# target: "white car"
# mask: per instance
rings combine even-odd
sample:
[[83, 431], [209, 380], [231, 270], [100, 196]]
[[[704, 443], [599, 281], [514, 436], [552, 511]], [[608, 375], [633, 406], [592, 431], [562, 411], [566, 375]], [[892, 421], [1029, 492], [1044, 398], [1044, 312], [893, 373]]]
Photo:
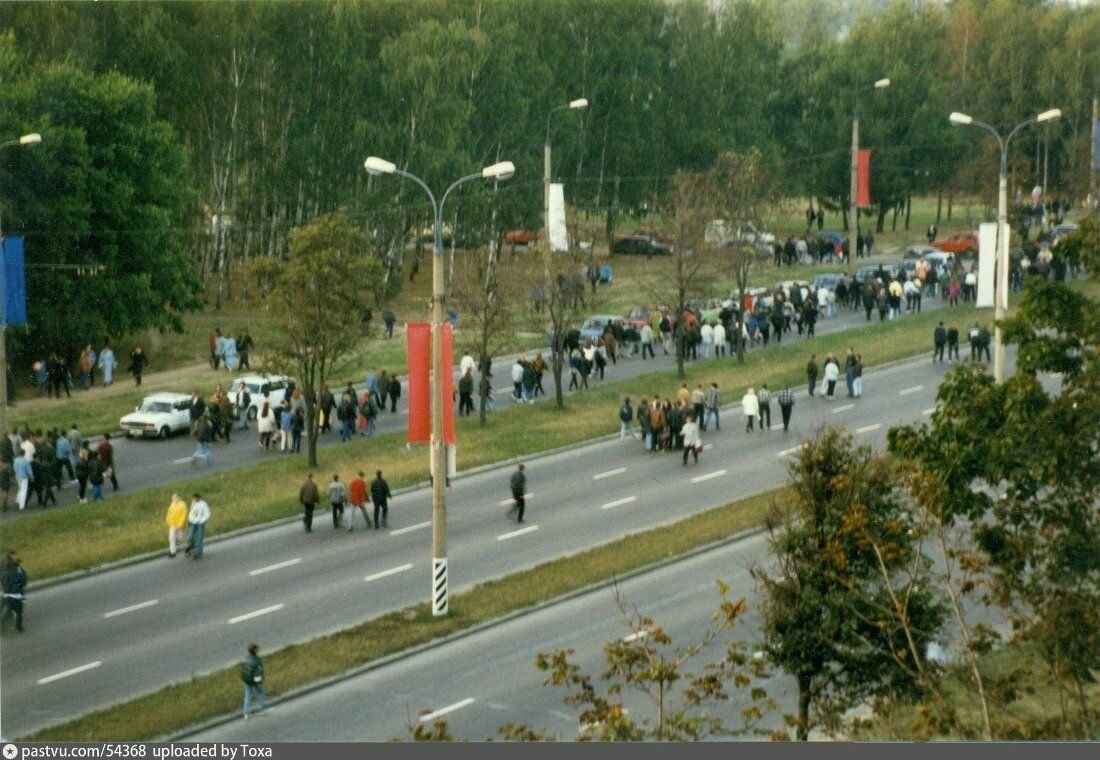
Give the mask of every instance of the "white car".
[[190, 425], [190, 395], [182, 393], [160, 392], [146, 397], [135, 411], [123, 417], [119, 423], [128, 436], [167, 438], [174, 433], [188, 430]]
[[246, 375], [234, 379], [228, 389], [229, 398], [236, 408], [240, 383], [244, 383], [251, 398], [247, 414], [248, 420], [256, 420], [265, 398], [272, 407], [281, 404], [286, 394], [286, 389], [290, 378], [280, 375]]

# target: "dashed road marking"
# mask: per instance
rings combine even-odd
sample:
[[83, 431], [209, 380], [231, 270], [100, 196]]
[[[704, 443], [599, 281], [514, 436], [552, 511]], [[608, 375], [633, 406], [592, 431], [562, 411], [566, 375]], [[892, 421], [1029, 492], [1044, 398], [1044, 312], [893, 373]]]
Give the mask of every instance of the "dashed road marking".
[[905, 389], [901, 390], [898, 395], [902, 396], [907, 395], [923, 390], [924, 385], [918, 385]]
[[365, 582], [371, 582], [396, 574], [409, 570], [414, 566], [411, 562], [403, 565], [369, 575], [365, 577]]
[[295, 558], [250, 571], [249, 575], [253, 577], [273, 571], [298, 564], [302, 561], [302, 558]]
[[643, 629], [622, 638], [623, 643], [630, 643], [642, 639], [647, 638], [649, 631]]
[[777, 456], [782, 457], [795, 453], [799, 451], [803, 448], [803, 445], [799, 445], [779, 452]]
[[835, 414], [852, 409], [856, 406], [853, 404], [848, 404], [840, 406], [833, 409], [831, 413]]
[[[506, 506], [510, 505], [514, 503], [514, 499], [510, 498], [510, 499], [503, 500], [499, 502], [499, 506]], [[525, 493], [525, 500], [533, 497], [534, 493]]]
[[173, 460], [173, 464], [178, 464], [189, 463], [194, 461], [195, 457], [191, 456], [187, 456], [189, 457], [180, 458]]
[[403, 528], [390, 531], [390, 536], [396, 536], [401, 535], [425, 528], [429, 527], [433, 524], [431, 521], [427, 521]]
[[599, 480], [617, 475], [626, 472], [626, 467], [621, 467], [616, 469], [596, 474], [592, 476], [592, 480]]
[[631, 503], [636, 501], [636, 496], [630, 496], [601, 505], [601, 509], [605, 510]]
[[154, 606], [158, 604], [160, 600], [153, 599], [109, 612], [103, 614], [103, 618], [107, 619], [130, 613], [142, 609]]
[[499, 535], [495, 538], [499, 541], [503, 541], [538, 530], [539, 526], [536, 524], [507, 533]]
[[229, 625], [235, 624], [268, 614], [278, 611], [284, 608], [285, 604], [281, 604], [274, 605], [232, 618], [227, 621]]
[[100, 667], [102, 664], [101, 660], [86, 664], [46, 677], [37, 680], [37, 684], [42, 685], [63, 679], [80, 673]]
[[438, 718], [463, 708], [475, 702], [475, 698], [467, 698], [430, 713], [420, 716], [419, 722], [424, 723], [430, 722]]
[[725, 469], [715, 471], [710, 473], [692, 478], [690, 482], [697, 483], [723, 476], [729, 472]]
[[920, 413], [924, 416], [930, 416], [937, 411], [937, 406], [932, 408], [926, 409]]
[[881, 423], [876, 423], [871, 425], [859, 428], [856, 431], [857, 434], [867, 433], [878, 429], [882, 427]]

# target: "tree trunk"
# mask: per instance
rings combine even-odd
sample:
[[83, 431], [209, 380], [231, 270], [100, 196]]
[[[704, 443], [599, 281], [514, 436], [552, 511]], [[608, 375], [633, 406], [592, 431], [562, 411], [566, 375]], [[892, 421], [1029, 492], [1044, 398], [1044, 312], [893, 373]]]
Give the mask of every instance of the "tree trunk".
[[940, 224], [941, 220], [943, 201], [943, 193], [941, 188], [937, 193], [937, 201], [936, 222], [937, 226]]
[[314, 392], [308, 388], [304, 387], [306, 424], [308, 459], [308, 463], [310, 467], [318, 467], [317, 452], [318, 415], [314, 403]]
[[556, 407], [559, 409], [564, 409], [564, 395], [562, 381], [563, 364], [564, 364], [562, 356], [563, 344], [558, 342], [564, 339], [558, 335], [559, 330], [555, 330], [555, 334], [554, 345], [552, 351], [552, 369], [556, 386], [555, 391]]
[[907, 193], [906, 198], [906, 202], [904, 228], [907, 232], [910, 228], [911, 204], [912, 197], [910, 193]]
[[810, 689], [812, 684], [810, 675], [799, 674], [797, 678], [798, 682], [798, 712], [796, 730], [796, 740], [804, 742], [808, 740], [809, 724], [809, 714], [811, 699], [811, 694]]

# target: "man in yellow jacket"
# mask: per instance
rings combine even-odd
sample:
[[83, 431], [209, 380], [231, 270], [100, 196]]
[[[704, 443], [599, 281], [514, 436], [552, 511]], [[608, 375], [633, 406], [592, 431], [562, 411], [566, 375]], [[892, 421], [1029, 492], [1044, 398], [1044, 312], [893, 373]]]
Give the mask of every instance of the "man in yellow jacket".
[[188, 523], [188, 507], [178, 493], [173, 493], [166, 517], [166, 523], [168, 527], [169, 549], [169, 557], [175, 557], [177, 552], [177, 541], [183, 541]]

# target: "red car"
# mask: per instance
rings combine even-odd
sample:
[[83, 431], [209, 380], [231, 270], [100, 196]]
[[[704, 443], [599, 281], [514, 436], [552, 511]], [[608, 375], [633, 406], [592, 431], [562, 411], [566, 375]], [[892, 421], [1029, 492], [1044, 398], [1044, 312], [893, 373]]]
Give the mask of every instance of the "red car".
[[978, 234], [975, 232], [960, 232], [951, 235], [945, 239], [934, 241], [931, 245], [941, 251], [953, 253], [957, 255], [970, 257], [977, 254], [979, 247]]

